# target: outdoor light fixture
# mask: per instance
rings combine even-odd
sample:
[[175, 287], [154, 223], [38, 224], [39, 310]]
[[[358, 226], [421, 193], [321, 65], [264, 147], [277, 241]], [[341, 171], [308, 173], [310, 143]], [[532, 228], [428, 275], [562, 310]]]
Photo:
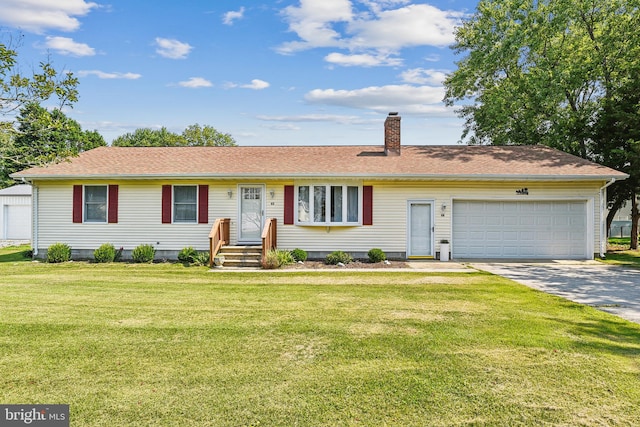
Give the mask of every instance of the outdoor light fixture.
[[446, 212], [447, 207], [446, 203], [442, 203], [441, 208], [441, 216], [444, 217]]
[[233, 194], [232, 190], [228, 190], [227, 193], [227, 194], [229, 198], [230, 199], [231, 199]]
[[274, 190], [270, 190], [270, 195], [272, 199], [275, 197], [275, 192]]

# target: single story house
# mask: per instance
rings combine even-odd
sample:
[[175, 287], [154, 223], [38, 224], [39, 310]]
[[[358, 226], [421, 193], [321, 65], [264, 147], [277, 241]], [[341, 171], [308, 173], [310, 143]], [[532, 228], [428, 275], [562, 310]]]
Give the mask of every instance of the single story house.
[[399, 116], [392, 112], [385, 121], [384, 146], [109, 147], [95, 148], [65, 162], [20, 171], [12, 176], [34, 185], [34, 254], [41, 257], [55, 241], [71, 245], [74, 256], [91, 258], [93, 250], [107, 241], [124, 249], [124, 255], [143, 242], [155, 246], [158, 257], [173, 258], [186, 246], [207, 251], [217, 231], [211, 229], [226, 224], [226, 245], [261, 245], [265, 226], [278, 226], [271, 235], [272, 244], [281, 249], [304, 248], [311, 258], [320, 258], [335, 250], [343, 250], [357, 257], [365, 257], [370, 248], [381, 248], [391, 258], [438, 258], [443, 247], [449, 247], [452, 259], [590, 259], [606, 250], [604, 218], [607, 186], [628, 175], [545, 146], [432, 146], [401, 145]]
[[32, 189], [30, 185], [15, 185], [11, 187], [0, 189], [0, 240], [23, 241], [31, 240], [32, 230]]

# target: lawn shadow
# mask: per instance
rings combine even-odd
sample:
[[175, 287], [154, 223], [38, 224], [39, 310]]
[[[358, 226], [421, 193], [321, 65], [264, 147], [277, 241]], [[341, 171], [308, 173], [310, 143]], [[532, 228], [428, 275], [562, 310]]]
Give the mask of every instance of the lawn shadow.
[[[32, 261], [33, 250], [25, 247], [15, 247], [13, 248], [5, 248], [0, 254], [0, 263], [13, 262], [21, 262]], [[16, 249], [12, 252], [11, 249]]]
[[640, 325], [621, 319], [598, 319], [591, 322], [584, 321], [575, 323], [569, 331], [577, 336], [581, 338], [574, 343], [575, 348], [584, 348], [590, 351], [596, 350], [615, 355], [627, 357], [640, 355]]

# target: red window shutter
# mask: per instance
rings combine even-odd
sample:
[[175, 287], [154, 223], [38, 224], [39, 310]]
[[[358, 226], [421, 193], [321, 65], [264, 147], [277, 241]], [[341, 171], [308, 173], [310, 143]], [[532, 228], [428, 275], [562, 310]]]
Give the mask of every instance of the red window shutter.
[[83, 223], [83, 185], [73, 185], [73, 223]]
[[172, 215], [172, 185], [162, 185], [162, 224], [171, 223]]
[[203, 224], [208, 224], [208, 199], [209, 185], [198, 185], [198, 223]]
[[373, 225], [373, 186], [363, 186], [363, 225]]
[[119, 185], [108, 185], [108, 223], [118, 223], [118, 197]]
[[284, 187], [284, 224], [294, 224], [294, 186], [288, 186], [290, 185]]

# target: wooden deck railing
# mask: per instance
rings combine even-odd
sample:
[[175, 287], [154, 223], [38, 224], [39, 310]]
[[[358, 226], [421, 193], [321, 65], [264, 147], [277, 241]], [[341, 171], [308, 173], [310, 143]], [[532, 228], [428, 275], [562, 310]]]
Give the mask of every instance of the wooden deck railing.
[[265, 226], [262, 233], [262, 255], [261, 262], [264, 264], [266, 257], [267, 252], [272, 249], [275, 249], [277, 245], [277, 222], [276, 218], [271, 218], [266, 221]]
[[230, 220], [229, 218], [220, 218], [215, 220], [214, 224], [209, 234], [210, 246], [210, 255], [209, 266], [212, 267], [214, 258], [222, 246], [229, 244], [230, 240], [230, 234], [229, 230]]

